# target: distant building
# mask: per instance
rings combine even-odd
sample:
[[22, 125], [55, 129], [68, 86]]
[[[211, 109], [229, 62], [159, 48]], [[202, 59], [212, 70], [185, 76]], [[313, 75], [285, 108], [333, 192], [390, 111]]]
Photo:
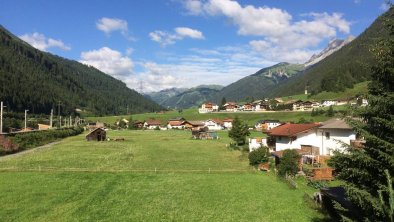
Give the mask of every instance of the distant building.
[[255, 125], [255, 128], [258, 130], [264, 130], [262, 131], [270, 130], [276, 127], [281, 125], [282, 123], [278, 120], [262, 120], [258, 121]]
[[202, 104], [200, 109], [199, 107], [199, 113], [204, 113], [217, 112], [219, 110], [219, 106], [213, 103], [209, 102]]
[[145, 127], [143, 128], [150, 129], [156, 129], [156, 128], [161, 126], [161, 122], [158, 120], [154, 119], [150, 119], [146, 121], [145, 121], [143, 126]]
[[322, 105], [322, 106], [327, 107], [332, 106], [336, 106], [338, 103], [338, 101], [334, 100], [323, 100]]
[[225, 111], [230, 112], [236, 112], [238, 110], [238, 106], [237, 103], [233, 102], [229, 102], [223, 105]]
[[210, 130], [216, 131], [217, 130], [222, 130], [224, 128], [223, 123], [221, 120], [217, 119], [210, 119], [206, 121], [205, 122], [205, 126]]
[[47, 130], [51, 128], [50, 125], [42, 124], [38, 124], [38, 130]]
[[233, 119], [227, 118], [223, 120], [223, 124], [226, 129], [231, 129], [232, 127], [232, 125]]

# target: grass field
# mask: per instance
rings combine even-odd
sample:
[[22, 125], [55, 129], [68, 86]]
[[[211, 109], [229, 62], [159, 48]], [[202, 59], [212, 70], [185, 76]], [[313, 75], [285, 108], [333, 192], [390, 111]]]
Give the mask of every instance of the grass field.
[[[162, 124], [166, 124], [169, 119], [175, 117], [183, 117], [187, 120], [206, 120], [216, 118], [220, 119], [231, 118], [238, 116], [241, 120], [246, 122], [250, 126], [254, 126], [257, 121], [266, 119], [270, 119], [279, 120], [284, 122], [288, 121], [292, 121], [297, 122], [301, 117], [308, 120], [312, 119], [317, 122], [324, 121], [329, 118], [323, 115], [311, 117], [310, 112], [266, 112], [262, 113], [248, 112], [241, 112], [235, 113], [231, 112], [227, 113], [228, 112], [213, 113], [199, 114], [197, 109], [187, 109], [180, 113], [176, 111], [170, 111], [163, 113], [153, 113], [137, 114], [131, 115], [134, 120], [141, 120], [139, 121], [147, 120], [152, 118], [160, 120]], [[86, 121], [100, 121], [109, 124], [113, 125], [116, 121], [122, 118], [127, 118], [130, 116], [125, 115], [121, 116], [117, 116], [95, 117], [86, 117]]]
[[277, 179], [273, 174], [261, 173], [248, 166], [246, 155], [238, 151], [227, 150], [226, 145], [230, 141], [225, 132], [220, 133], [221, 140], [190, 140], [190, 132], [180, 131], [108, 131], [108, 137], [123, 137], [126, 141], [96, 142], [86, 142], [83, 135], [68, 138], [49, 148], [39, 150], [21, 155], [0, 159], [0, 201], [2, 205], [0, 212], [1, 221], [306, 221], [321, 220], [324, 216], [304, 202], [304, 192], [310, 193], [314, 191], [301, 182], [299, 189], [290, 189], [286, 183]]

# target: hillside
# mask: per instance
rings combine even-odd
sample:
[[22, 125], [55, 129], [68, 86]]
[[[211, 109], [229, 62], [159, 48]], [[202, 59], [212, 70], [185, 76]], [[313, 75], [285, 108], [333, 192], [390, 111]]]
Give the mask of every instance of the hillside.
[[269, 96], [284, 96], [302, 93], [306, 85], [308, 85], [308, 90], [314, 94], [322, 91], [337, 92], [353, 87], [354, 84], [365, 81], [370, 80], [370, 66], [375, 62], [372, 54], [370, 51], [377, 42], [382, 38], [393, 38], [389, 34], [387, 30], [384, 29], [383, 22], [387, 19], [393, 19], [394, 15], [394, 8], [392, 7], [388, 12], [377, 18], [371, 26], [355, 39], [348, 44], [308, 69], [284, 81], [270, 91]]
[[126, 113], [126, 107], [128, 106], [130, 112], [134, 113], [139, 112], [156, 111], [162, 109], [159, 105], [130, 89], [122, 82], [92, 67], [87, 66], [75, 61], [65, 59], [36, 49], [21, 40], [6, 30], [4, 27], [0, 26], [0, 100], [5, 102], [8, 110], [20, 112], [28, 108], [30, 113], [49, 113], [52, 107], [56, 107], [60, 101], [61, 107], [61, 111], [63, 114], [75, 112], [75, 109], [79, 109], [98, 115], [119, 114]]
[[304, 65], [284, 63], [280, 63], [273, 66], [265, 68], [260, 70], [254, 74], [243, 78], [225, 87], [219, 92], [214, 96], [214, 101], [218, 102], [221, 101], [221, 98], [225, 97], [227, 101], [234, 100], [244, 100], [248, 98], [261, 98], [266, 96], [276, 85], [285, 80], [304, 69]]
[[180, 108], [184, 109], [187, 108], [200, 106], [204, 102], [212, 100], [212, 95], [214, 95], [220, 91], [223, 87], [218, 85], [203, 85], [192, 88], [172, 97], [169, 98], [159, 103], [164, 107], [173, 108]]
[[168, 88], [170, 89], [166, 89], [156, 92], [152, 92], [145, 94], [146, 97], [151, 99], [159, 104], [161, 104], [166, 100], [170, 98], [188, 90], [187, 88]]

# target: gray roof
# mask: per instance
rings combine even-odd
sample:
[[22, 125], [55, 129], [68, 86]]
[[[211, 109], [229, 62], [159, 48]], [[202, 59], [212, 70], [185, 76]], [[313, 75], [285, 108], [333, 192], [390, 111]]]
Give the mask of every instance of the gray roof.
[[322, 126], [318, 128], [325, 129], [351, 129], [353, 128], [349, 125], [342, 119], [332, 118], [334, 119], [330, 119], [322, 123]]

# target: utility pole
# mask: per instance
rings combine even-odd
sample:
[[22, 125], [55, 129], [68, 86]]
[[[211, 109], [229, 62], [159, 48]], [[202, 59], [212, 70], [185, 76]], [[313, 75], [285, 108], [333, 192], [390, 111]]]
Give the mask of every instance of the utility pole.
[[25, 117], [24, 128], [26, 131], [27, 127], [27, 112], [30, 110], [25, 110]]
[[50, 128], [52, 128], [53, 124], [53, 109], [51, 109], [50, 120]]
[[3, 101], [1, 101], [0, 106], [0, 134], [4, 133], [3, 132]]
[[58, 101], [58, 119], [59, 129], [61, 126], [61, 122], [60, 109], [60, 101]]

